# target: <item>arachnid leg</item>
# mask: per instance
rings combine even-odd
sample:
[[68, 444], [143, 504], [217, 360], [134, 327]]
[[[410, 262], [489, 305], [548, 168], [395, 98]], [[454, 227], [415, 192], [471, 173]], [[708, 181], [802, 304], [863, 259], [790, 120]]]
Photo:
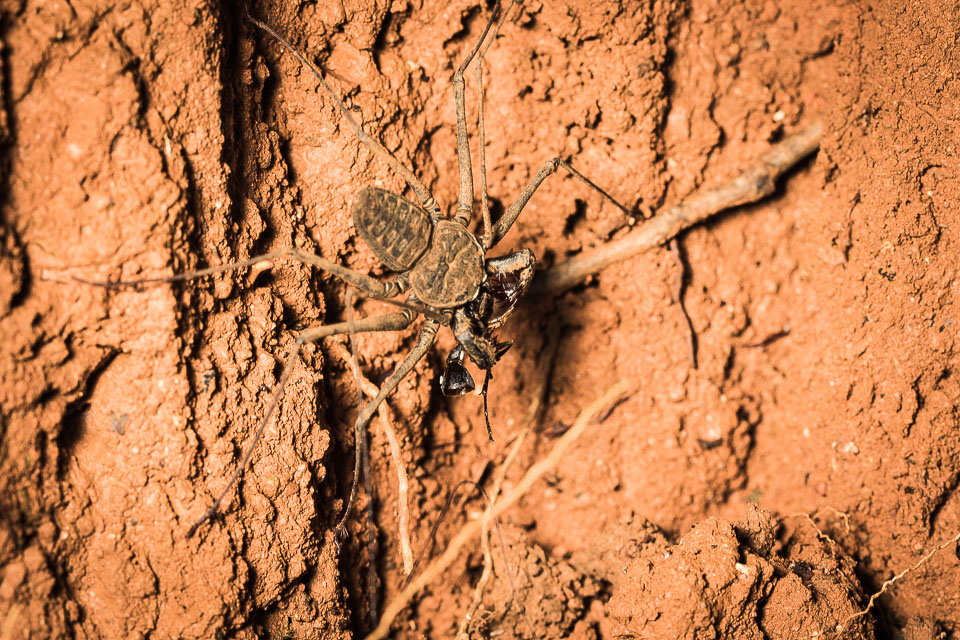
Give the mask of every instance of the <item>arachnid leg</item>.
[[362, 318], [352, 323], [346, 321], [317, 327], [305, 330], [298, 338], [298, 342], [304, 343], [316, 341], [334, 335], [342, 335], [350, 333], [393, 331], [399, 331], [407, 328], [416, 317], [416, 313], [411, 309], [405, 309], [399, 312], [376, 316]]
[[495, 246], [504, 237], [516, 220], [523, 208], [546, 178], [555, 173], [558, 167], [562, 167], [579, 180], [602, 195], [627, 214], [631, 213], [627, 208], [561, 158], [557, 157], [546, 162], [534, 177], [523, 190], [516, 200], [506, 211], [494, 226], [492, 239], [490, 247]]
[[336, 528], [339, 535], [343, 535], [357, 492], [361, 462], [361, 453], [360, 443], [363, 436], [363, 430], [386, 397], [397, 387], [399, 383], [429, 351], [436, 337], [440, 324], [428, 320], [424, 325], [416, 344], [406, 358], [382, 386], [376, 396], [365, 405], [358, 416], [355, 423], [355, 459], [353, 480], [349, 497], [342, 516]]
[[502, 256], [486, 259], [486, 268], [489, 274], [512, 272], [522, 274], [522, 279], [528, 283], [533, 274], [536, 263], [536, 259], [532, 251], [528, 249], [522, 249]]
[[400, 162], [380, 143], [364, 131], [354, 118], [339, 96], [326, 81], [322, 73], [296, 48], [269, 26], [255, 18], [251, 15], [247, 6], [246, 11], [247, 18], [256, 26], [270, 35], [286, 48], [316, 77], [323, 89], [335, 103], [362, 143], [366, 145], [373, 153], [381, 158], [406, 181], [425, 211], [434, 216], [439, 216], [440, 210], [435, 199], [421, 180], [407, 167]]
[[458, 201], [455, 219], [466, 226], [470, 219], [472, 214], [474, 200], [474, 189], [471, 154], [467, 132], [465, 108], [465, 85], [463, 74], [476, 55], [492, 26], [494, 25], [500, 5], [498, 2], [478, 41], [466, 55], [455, 73], [453, 79], [454, 94], [457, 124], [457, 151], [459, 167], [459, 188]]
[[74, 279], [85, 284], [106, 288], [186, 281], [270, 262], [275, 259], [289, 257], [302, 263], [310, 265], [337, 277], [359, 289], [367, 295], [376, 298], [391, 298], [406, 290], [401, 279], [382, 281], [327, 260], [319, 256], [294, 248], [286, 248], [250, 258], [246, 260], [169, 276], [122, 281], [96, 282], [74, 276]]
[[482, 234], [479, 240], [485, 249], [489, 248], [492, 237], [492, 222], [490, 210], [486, 174], [485, 149], [484, 104], [483, 73], [483, 58], [490, 45], [497, 39], [499, 32], [516, 0], [512, 0], [504, 11], [499, 22], [494, 30], [492, 35], [479, 52], [476, 64], [477, 90], [478, 96], [478, 128], [481, 192], [480, 198], [481, 208]]
[[353, 323], [343, 322], [314, 328], [303, 332], [296, 340], [293, 348], [286, 361], [275, 391], [262, 420], [237, 468], [231, 476], [225, 487], [205, 513], [188, 530], [185, 537], [190, 538], [202, 524], [214, 516], [226, 495], [241, 477], [281, 398], [287, 381], [301, 349], [304, 344], [316, 341], [329, 336], [345, 334], [351, 331], [358, 332], [390, 331], [405, 329], [417, 315], [411, 310], [405, 309], [400, 312], [365, 318]]

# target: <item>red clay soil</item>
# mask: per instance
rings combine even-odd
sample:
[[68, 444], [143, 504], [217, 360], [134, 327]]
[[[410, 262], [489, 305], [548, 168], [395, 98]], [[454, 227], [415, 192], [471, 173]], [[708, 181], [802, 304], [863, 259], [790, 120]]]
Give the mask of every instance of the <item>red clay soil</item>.
[[[559, 154], [638, 211], [634, 220], [565, 174], [551, 177], [494, 254], [529, 246], [544, 267], [598, 246], [687, 195], [731, 177], [781, 137], [819, 120], [826, 126], [820, 152], [787, 176], [775, 197], [721, 216], [681, 236], [691, 276], [683, 297], [696, 337], [698, 367], [692, 367], [685, 319], [674, 295], [679, 267], [670, 251], [657, 250], [613, 266], [555, 301], [523, 305], [500, 336], [516, 343], [496, 369], [489, 400], [496, 443], [487, 443], [479, 397], [445, 400], [436, 383], [453, 340], [449, 332], [390, 398], [410, 484], [412, 546], [435, 556], [486, 503], [464, 486], [431, 542], [430, 531], [460, 481], [491, 483], [531, 401], [551, 322], [561, 331], [540, 425], [506, 478], [508, 490], [587, 404], [620, 378], [628, 381], [629, 397], [569, 449], [557, 467], [506, 514], [491, 541], [496, 573], [467, 629], [470, 638], [827, 638], [891, 577], [960, 530], [960, 373], [957, 369], [960, 112], [960, 10], [951, 2], [625, 1], [528, 2], [513, 11], [486, 57], [486, 161], [494, 213], [504, 210], [546, 159]], [[278, 411], [222, 515], [185, 540], [184, 533], [223, 488], [263, 415], [298, 331], [344, 318], [344, 286], [297, 263], [192, 282], [105, 290], [73, 280], [159, 277], [293, 245], [377, 276], [389, 275], [352, 227], [352, 194], [371, 184], [403, 193], [404, 181], [361, 145], [316, 80], [232, 4], [6, 0], [2, 6], [0, 89], [0, 638], [361, 638], [404, 584], [397, 535], [397, 482], [383, 432], [371, 425], [371, 475], [341, 545], [333, 533], [350, 488], [358, 396], [341, 337], [304, 348]], [[452, 72], [489, 15], [474, 2], [271, 2], [255, 2], [252, 11], [319, 62], [358, 120], [427, 183], [446, 211], [453, 211], [458, 187]], [[869, 614], [847, 623], [842, 638], [960, 638], [960, 557], [953, 543], [888, 589]], [[397, 638], [452, 638], [472, 598], [483, 560], [477, 541], [393, 623]], [[417, 329], [356, 336], [361, 369], [378, 385], [413, 346]], [[468, 72], [467, 109], [474, 130], [477, 84]], [[356, 305], [363, 316], [391, 308], [367, 300]]]

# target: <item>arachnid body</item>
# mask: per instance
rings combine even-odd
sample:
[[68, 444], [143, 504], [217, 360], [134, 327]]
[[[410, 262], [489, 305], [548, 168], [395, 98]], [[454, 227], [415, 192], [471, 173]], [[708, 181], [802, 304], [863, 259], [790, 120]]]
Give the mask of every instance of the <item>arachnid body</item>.
[[[482, 148], [483, 138], [482, 78], [478, 67], [480, 89], [479, 132], [481, 151], [481, 189], [482, 233], [477, 237], [468, 228], [476, 201], [466, 119], [464, 73], [472, 61], [481, 59], [499, 30], [497, 4], [478, 41], [464, 57], [453, 78], [456, 111], [459, 190], [454, 216], [445, 218], [434, 196], [417, 176], [364, 131], [318, 69], [276, 31], [247, 13], [249, 21], [278, 41], [311, 72], [362, 143], [403, 178], [418, 202], [372, 186], [357, 193], [352, 204], [353, 221], [359, 234], [381, 262], [397, 274], [382, 281], [296, 248], [282, 249], [243, 261], [164, 278], [106, 283], [111, 286], [186, 280], [260, 264], [285, 256], [320, 269], [359, 289], [366, 297], [384, 300], [401, 308], [397, 312], [305, 329], [297, 338], [260, 425], [227, 485], [202, 517], [186, 532], [189, 537], [218, 511], [219, 505], [244, 471], [257, 444], [276, 409], [302, 345], [335, 335], [407, 329], [420, 314], [426, 318], [414, 347], [358, 415], [354, 427], [357, 441], [352, 489], [337, 529], [342, 532], [356, 495], [361, 457], [359, 442], [364, 429], [385, 398], [429, 351], [441, 327], [448, 327], [458, 342], [447, 358], [440, 385], [445, 395], [462, 395], [477, 387], [463, 363], [467, 357], [486, 374], [482, 389], [486, 418], [486, 390], [491, 370], [512, 343], [498, 341], [493, 332], [502, 326], [533, 279], [536, 261], [532, 251], [524, 249], [488, 259], [485, 254], [504, 237], [541, 183], [560, 167], [622, 208], [615, 200], [559, 157], [547, 161], [498, 220], [492, 221], [488, 205]], [[512, 6], [511, 2], [500, 19], [501, 25]], [[494, 438], [487, 418], [488, 437]]]

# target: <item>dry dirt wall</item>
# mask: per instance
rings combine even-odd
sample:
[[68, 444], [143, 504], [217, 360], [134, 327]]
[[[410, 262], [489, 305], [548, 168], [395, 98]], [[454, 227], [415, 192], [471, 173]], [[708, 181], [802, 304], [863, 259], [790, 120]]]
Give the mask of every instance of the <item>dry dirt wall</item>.
[[[630, 396], [568, 451], [558, 466], [506, 515], [493, 543], [496, 574], [467, 630], [471, 637], [826, 638], [886, 580], [960, 530], [960, 385], [956, 368], [960, 109], [960, 10], [946, 2], [637, 1], [527, 2], [512, 11], [484, 61], [487, 171], [494, 213], [502, 212], [547, 159], [560, 154], [636, 211], [630, 217], [565, 174], [547, 180], [494, 254], [529, 246], [544, 267], [598, 247], [683, 197], [732, 176], [781, 137], [819, 119], [826, 127], [819, 153], [790, 173], [772, 199], [724, 214], [680, 238], [690, 275], [682, 297], [696, 338], [695, 368], [675, 285], [681, 267], [666, 249], [618, 263], [558, 300], [520, 308], [500, 336], [516, 342], [496, 369], [489, 400], [496, 443], [487, 443], [479, 398], [443, 399], [436, 382], [454, 338], [447, 332], [389, 400], [409, 480], [412, 547], [438, 552], [485, 503], [466, 489], [439, 526], [432, 548], [429, 530], [462, 480], [489, 485], [531, 402], [552, 326], [560, 331], [540, 426], [506, 477], [508, 489], [602, 390], [624, 378]], [[360, 143], [316, 80], [232, 4], [3, 0], [0, 14], [0, 638], [360, 638], [403, 584], [397, 533], [397, 482], [383, 430], [371, 425], [371, 473], [343, 542], [333, 532], [350, 487], [358, 397], [343, 337], [305, 346], [243, 481], [220, 516], [188, 540], [183, 535], [225, 485], [258, 426], [299, 330], [344, 318], [344, 286], [294, 262], [182, 284], [103, 289], [76, 281], [159, 277], [294, 246], [379, 277], [388, 274], [355, 232], [348, 203], [370, 184], [403, 193], [404, 181]], [[252, 11], [320, 63], [358, 121], [429, 186], [446, 213], [454, 210], [458, 185], [452, 73], [489, 14], [475, 3], [357, 2], [257, 2]], [[960, 553], [953, 543], [889, 589], [870, 614], [849, 624], [845, 638], [960, 638]], [[422, 595], [394, 626], [397, 637], [454, 637], [483, 566], [479, 542]], [[413, 346], [416, 331], [357, 335], [356, 348], [364, 375], [379, 385]], [[471, 71], [466, 94], [471, 127], [476, 116], [476, 82]], [[361, 316], [392, 310], [377, 301], [361, 301]]]

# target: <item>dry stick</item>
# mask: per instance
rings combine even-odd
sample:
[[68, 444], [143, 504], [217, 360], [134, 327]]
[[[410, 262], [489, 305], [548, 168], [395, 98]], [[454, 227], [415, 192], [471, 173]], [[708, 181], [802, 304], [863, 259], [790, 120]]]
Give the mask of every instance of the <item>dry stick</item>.
[[[388, 404], [385, 400], [378, 409], [381, 427], [387, 439], [392, 459], [397, 470], [398, 482], [398, 524], [401, 555], [405, 574], [409, 576], [413, 567], [413, 555], [409, 535], [408, 482], [401, 450], [397, 436], [393, 427]], [[360, 370], [353, 341], [353, 332], [350, 336], [351, 347], [348, 360], [351, 366], [359, 390], [372, 399], [377, 395], [378, 389]], [[348, 321], [352, 323], [353, 319], [352, 307], [349, 298], [346, 302]], [[348, 298], [352, 297], [352, 290], [349, 291]]]
[[882, 596], [887, 590], [891, 586], [910, 573], [915, 571], [925, 564], [936, 554], [945, 548], [960, 541], [960, 531], [951, 538], [942, 543], [927, 553], [913, 566], [903, 570], [882, 584], [880, 590], [871, 596], [866, 607], [864, 609], [849, 616], [841, 623], [837, 625], [836, 632], [837, 636], [843, 633], [852, 621], [869, 613], [878, 598]]
[[717, 187], [691, 197], [672, 207], [660, 212], [649, 221], [617, 240], [611, 241], [601, 248], [566, 261], [541, 274], [532, 284], [531, 292], [538, 295], [557, 294], [577, 285], [587, 277], [616, 262], [624, 260], [662, 244], [685, 229], [723, 210], [759, 200], [774, 193], [776, 179], [819, 147], [823, 124], [818, 123], [787, 137], [772, 147], [738, 177]]
[[[534, 390], [532, 400], [520, 432], [500, 468], [491, 488], [487, 511], [488, 517], [496, 502], [507, 473], [532, 429], [544, 403], [549, 380], [549, 375], [553, 365], [557, 349], [557, 329], [554, 323], [548, 331], [544, 352], [537, 375], [537, 385]], [[492, 573], [493, 565], [489, 541], [489, 529], [486, 519], [481, 530], [481, 543], [484, 559], [484, 568], [475, 588], [473, 598], [462, 619], [455, 640], [467, 639], [467, 629], [482, 601], [484, 591]], [[507, 575], [512, 584], [512, 577], [507, 568]], [[532, 627], [524, 612], [523, 615], [528, 625]], [[522, 612], [523, 608], [522, 603], [518, 603]], [[506, 557], [506, 548], [503, 553]]]
[[[415, 572], [423, 559], [432, 553], [441, 524], [446, 515], [450, 512], [458, 498], [463, 498], [455, 507], [463, 509], [463, 502], [467, 499], [468, 495], [459, 496], [460, 488], [469, 485], [473, 487], [485, 503], [489, 503], [489, 497], [479, 482], [479, 478], [483, 478], [482, 472], [477, 481], [471, 480], [463, 480], [457, 483], [448, 494], [447, 499], [437, 518], [431, 527], [426, 541], [417, 556], [413, 566], [413, 572]], [[413, 580], [413, 576], [409, 575], [400, 588], [405, 588]], [[498, 535], [500, 535], [502, 544], [502, 537], [499, 526], [499, 521], [496, 522]]]
[[[369, 623], [371, 627], [376, 625], [377, 621], [378, 600], [378, 580], [376, 559], [379, 554], [379, 541], [376, 532], [368, 530], [367, 544], [368, 560], [367, 567], [368, 579], [367, 586]], [[370, 528], [374, 528], [375, 523], [374, 500], [370, 467], [370, 460], [369, 439], [364, 428], [364, 436], [356, 446], [361, 446], [362, 471], [364, 480], [363, 485], [368, 497], [366, 508], [367, 521]], [[364, 394], [358, 390], [358, 399], [361, 403]]]
[[626, 396], [627, 392], [627, 385], [625, 381], [619, 381], [605, 392], [603, 396], [582, 411], [572, 427], [564, 435], [559, 438], [551, 451], [545, 458], [531, 466], [517, 485], [498, 503], [480, 519], [469, 522], [450, 542], [443, 554], [428, 565], [424, 571], [407, 585], [399, 595], [385, 608], [379, 624], [366, 640], [380, 640], [386, 637], [392, 623], [396, 617], [419, 591], [445, 571], [457, 557], [462, 547], [488, 523], [516, 504], [531, 488], [542, 477], [557, 464], [569, 446], [581, 436], [594, 417]]
[[[388, 445], [397, 471], [398, 481], [398, 518], [399, 540], [403, 565], [405, 574], [409, 575], [413, 568], [413, 555], [409, 532], [409, 500], [408, 496], [409, 488], [402, 452], [397, 435], [392, 425], [389, 407], [385, 402], [380, 409], [381, 427], [388, 441]], [[364, 379], [367, 385], [363, 391], [369, 395], [372, 388], [374, 396], [376, 387], [368, 380]]]

